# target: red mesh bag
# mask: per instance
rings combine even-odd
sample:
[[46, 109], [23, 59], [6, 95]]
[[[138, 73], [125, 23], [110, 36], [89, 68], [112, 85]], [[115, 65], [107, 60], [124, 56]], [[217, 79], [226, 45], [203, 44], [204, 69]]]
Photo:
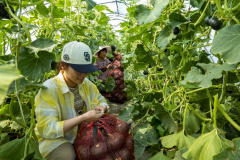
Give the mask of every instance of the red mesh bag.
[[122, 56], [121, 55], [117, 55], [115, 58], [115, 60], [117, 60], [121, 61], [122, 60]]
[[83, 122], [79, 130], [76, 138], [74, 142], [74, 146], [79, 160], [116, 160], [135, 160], [134, 153], [134, 143], [133, 139], [129, 133], [129, 128], [128, 124], [124, 122], [119, 120], [114, 116], [111, 115], [107, 116], [106, 114], [96, 122]]
[[113, 68], [116, 69], [121, 70], [119, 71], [124, 71], [123, 66], [121, 62], [122, 61], [116, 60], [113, 62]]

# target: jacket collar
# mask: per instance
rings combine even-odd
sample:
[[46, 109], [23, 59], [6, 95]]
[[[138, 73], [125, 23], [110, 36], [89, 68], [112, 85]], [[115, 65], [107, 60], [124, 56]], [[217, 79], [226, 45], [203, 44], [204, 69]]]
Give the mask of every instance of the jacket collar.
[[[64, 94], [70, 91], [68, 86], [67, 85], [67, 84], [63, 76], [64, 70], [61, 70], [57, 76], [57, 78], [58, 78], [60, 82], [60, 86], [61, 88], [62, 94]], [[79, 90], [82, 86], [82, 85], [86, 83], [87, 82], [85, 82], [87, 78], [85, 78], [82, 84], [78, 84], [78, 86]]]

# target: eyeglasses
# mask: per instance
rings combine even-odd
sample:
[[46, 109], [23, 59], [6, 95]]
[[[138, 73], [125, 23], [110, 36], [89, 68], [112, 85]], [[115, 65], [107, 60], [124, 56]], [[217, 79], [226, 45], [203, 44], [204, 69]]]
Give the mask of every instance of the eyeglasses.
[[76, 72], [77, 75], [80, 76], [84, 74], [87, 74], [85, 75], [89, 74], [87, 73]]

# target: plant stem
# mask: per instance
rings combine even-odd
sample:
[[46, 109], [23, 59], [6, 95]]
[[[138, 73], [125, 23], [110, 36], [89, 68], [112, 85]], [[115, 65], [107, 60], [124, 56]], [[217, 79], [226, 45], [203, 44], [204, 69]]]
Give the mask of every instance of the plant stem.
[[203, 126], [201, 134], [203, 135], [205, 130], [206, 124], [204, 123], [202, 123], [202, 127]]
[[226, 72], [223, 76], [223, 80], [222, 91], [219, 102], [222, 103], [224, 103], [226, 90], [226, 86], [228, 78], [228, 73], [226, 70]]
[[130, 134], [134, 128], [147, 116], [149, 111], [151, 107], [151, 104], [148, 109], [146, 114], [138, 121], [134, 127], [132, 127], [132, 129], [130, 130]]
[[215, 0], [216, 5], [218, 9], [218, 10], [222, 16], [223, 17], [225, 17], [224, 13], [222, 9], [221, 0]]
[[188, 106], [189, 104], [187, 102], [187, 104], [184, 111], [183, 124], [183, 130], [185, 130], [185, 129], [186, 125], [185, 127], [186, 123], [186, 117]]
[[240, 24], [239, 20], [235, 17], [233, 15], [232, 19], [238, 24]]
[[240, 131], [240, 126], [236, 123], [235, 123], [231, 117], [223, 110], [217, 98], [217, 106], [220, 111], [229, 122], [239, 131]]
[[215, 95], [214, 98], [214, 109], [213, 113], [214, 121], [214, 129], [217, 129], [217, 115], [216, 114], [217, 110], [218, 96], [219, 95]]
[[27, 46], [31, 44], [31, 37], [29, 31], [24, 24], [18, 17], [13, 14], [9, 6], [8, 1], [5, 1], [8, 9], [8, 11], [13, 18], [20, 24], [21, 24], [27, 36], [28, 40], [26, 43], [20, 45], [23, 46], [21, 47]]
[[205, 12], [208, 7], [210, 0], [208, 0], [208, 1], [201, 15], [197, 21], [194, 25], [195, 26], [200, 23], [203, 18], [205, 14]]
[[[40, 0], [40, 1], [29, 4], [22, 4], [22, 6], [30, 6], [37, 5], [44, 2], [46, 0]], [[16, 1], [5, 0], [8, 1], [9, 5], [10, 4], [20, 5], [20, 3]]]
[[14, 99], [13, 98], [10, 102], [9, 107], [9, 114], [12, 119], [17, 123], [24, 128], [28, 128], [26, 125], [17, 120], [13, 114], [12, 110], [13, 104]]
[[[209, 89], [207, 88], [199, 88], [201, 89], [197, 89], [189, 92], [186, 92], [186, 94], [191, 94], [202, 90]], [[220, 88], [219, 84], [218, 86], [214, 85], [213, 85], [208, 88]]]
[[240, 3], [236, 6], [233, 8], [228, 8], [227, 0], [224, 0], [224, 10], [229, 11], [233, 11], [237, 10], [240, 6]]
[[189, 106], [195, 115], [199, 118], [204, 121], [211, 121], [211, 119], [207, 118], [205, 118], [199, 115], [194, 109], [191, 105], [192, 104], [187, 105]]

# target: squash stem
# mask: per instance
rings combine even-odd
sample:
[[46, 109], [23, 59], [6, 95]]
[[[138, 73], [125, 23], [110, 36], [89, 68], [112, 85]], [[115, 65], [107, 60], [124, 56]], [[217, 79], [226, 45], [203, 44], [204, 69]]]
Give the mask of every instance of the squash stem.
[[208, 0], [208, 1], [201, 15], [197, 21], [194, 25], [195, 26], [200, 23], [203, 18], [205, 14], [205, 12], [208, 7], [210, 0]]
[[207, 118], [205, 118], [199, 115], [194, 109], [191, 105], [190, 103], [188, 106], [189, 108], [190, 106], [190, 108], [197, 117], [204, 121], [211, 121], [211, 119]]

